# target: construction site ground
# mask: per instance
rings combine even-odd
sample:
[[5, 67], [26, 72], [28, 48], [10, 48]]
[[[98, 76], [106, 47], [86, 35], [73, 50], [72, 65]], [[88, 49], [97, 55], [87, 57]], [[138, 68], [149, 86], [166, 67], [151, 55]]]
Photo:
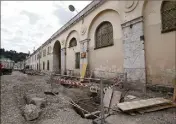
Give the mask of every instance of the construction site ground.
[[[89, 90], [84, 88], [69, 88], [61, 86], [55, 87], [59, 93], [57, 96], [49, 95], [44, 94], [45, 91], [50, 91], [51, 89], [50, 84], [46, 83], [48, 79], [48, 76], [32, 76], [21, 73], [16, 71], [11, 74], [13, 75], [5, 75], [1, 76], [1, 123], [4, 124], [92, 124], [92, 119], [83, 119], [80, 115], [76, 113], [72, 106], [68, 102], [71, 97], [74, 100], [82, 99], [83, 98], [87, 98]], [[176, 124], [176, 108], [165, 109], [165, 110], [148, 113], [142, 114], [138, 114], [134, 116], [122, 113], [117, 113], [108, 117], [107, 120], [113, 124]], [[26, 121], [22, 114], [21, 110], [25, 103], [23, 98], [25, 94], [36, 94], [40, 97], [45, 97], [47, 100], [47, 105], [42, 110], [41, 114], [38, 119], [31, 121]], [[147, 92], [145, 95], [141, 92], [133, 91], [131, 90], [128, 94], [134, 95], [140, 98], [148, 98], [161, 96], [168, 97], [166, 94]]]

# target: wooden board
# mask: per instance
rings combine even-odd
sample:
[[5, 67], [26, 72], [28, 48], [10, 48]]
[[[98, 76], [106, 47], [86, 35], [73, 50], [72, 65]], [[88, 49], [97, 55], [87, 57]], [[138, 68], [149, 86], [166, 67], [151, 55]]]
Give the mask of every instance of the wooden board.
[[176, 105], [172, 104], [163, 104], [165, 105], [160, 105], [151, 107], [149, 108], [138, 110], [137, 111], [142, 114], [145, 113], [152, 112], [160, 110], [169, 108], [176, 107]]
[[119, 108], [120, 109], [123, 111], [128, 111], [136, 109], [148, 107], [152, 106], [157, 105], [168, 103], [171, 103], [171, 101], [163, 98], [150, 98], [152, 99], [141, 100], [137, 101], [127, 102], [117, 104], [117, 105]]

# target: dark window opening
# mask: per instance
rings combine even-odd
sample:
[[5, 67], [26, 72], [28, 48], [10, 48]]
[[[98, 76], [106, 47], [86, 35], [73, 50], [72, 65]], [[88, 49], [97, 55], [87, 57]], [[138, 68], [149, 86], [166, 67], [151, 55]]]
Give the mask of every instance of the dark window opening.
[[43, 62], [43, 70], [45, 70], [45, 62]]
[[78, 45], [77, 44], [76, 38], [73, 38], [70, 40], [69, 47], [73, 47]]
[[47, 60], [47, 70], [49, 70], [49, 60]]
[[80, 52], [78, 52], [74, 55], [76, 56], [75, 68], [78, 69], [80, 68]]

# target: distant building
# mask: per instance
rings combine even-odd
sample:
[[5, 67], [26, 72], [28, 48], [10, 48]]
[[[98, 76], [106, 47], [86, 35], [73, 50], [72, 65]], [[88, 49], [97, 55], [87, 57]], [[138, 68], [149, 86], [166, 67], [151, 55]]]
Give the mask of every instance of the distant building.
[[20, 61], [16, 63], [15, 62], [14, 69], [20, 70], [24, 69], [25, 65], [25, 61]]
[[56, 71], [61, 70], [62, 73], [69, 69], [81, 72], [83, 65], [88, 65], [88, 69], [93, 70], [109, 70], [121, 72], [127, 72], [128, 80], [141, 82], [141, 84], [157, 84], [167, 86], [172, 86], [172, 80], [175, 76], [175, 65], [176, 27], [175, 23], [176, 3], [175, 1], [152, 1], [147, 0], [141, 1], [137, 0], [131, 1], [127, 0], [121, 1], [95, 0], [86, 7], [55, 33], [43, 44], [26, 59], [26, 64], [31, 66], [34, 69], [44, 71]]

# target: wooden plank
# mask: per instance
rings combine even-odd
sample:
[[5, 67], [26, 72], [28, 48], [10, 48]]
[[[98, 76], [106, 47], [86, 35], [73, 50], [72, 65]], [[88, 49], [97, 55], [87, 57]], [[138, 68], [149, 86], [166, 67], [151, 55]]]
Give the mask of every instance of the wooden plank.
[[143, 100], [128, 102], [120, 103], [117, 105], [122, 111], [126, 111], [142, 108], [149, 107], [154, 105], [158, 105], [166, 103], [170, 103], [172, 101], [162, 98], [152, 98], [150, 99]]
[[85, 118], [89, 118], [90, 116], [99, 115], [100, 113], [100, 111], [94, 111], [96, 112], [92, 112], [84, 115]]
[[172, 104], [165, 104], [163, 105], [155, 106], [148, 108], [147, 108], [143, 110], [141, 109], [142, 110], [137, 110], [138, 112], [142, 114], [145, 113], [152, 112], [160, 110], [169, 108], [176, 107], [176, 105]]

